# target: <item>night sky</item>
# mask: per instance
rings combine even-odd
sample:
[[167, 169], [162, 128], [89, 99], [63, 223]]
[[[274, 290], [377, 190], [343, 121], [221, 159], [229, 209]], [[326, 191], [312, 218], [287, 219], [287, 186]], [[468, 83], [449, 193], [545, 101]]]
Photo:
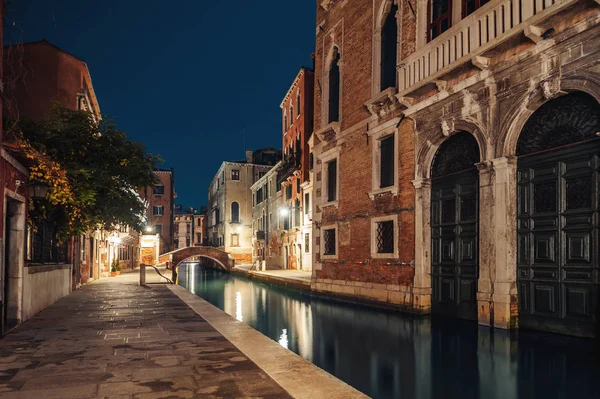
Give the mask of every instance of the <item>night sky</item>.
[[175, 167], [177, 203], [196, 207], [207, 203], [207, 187], [223, 160], [244, 159], [244, 133], [247, 148], [281, 147], [281, 112], [278, 106], [301, 66], [313, 66], [309, 55], [314, 51], [316, 2], [308, 0], [215, 1], [199, 0], [158, 1], [151, 0], [9, 0], [5, 22], [5, 44], [36, 41], [44, 39], [85, 61], [90, 70], [94, 87], [103, 116], [110, 118], [133, 139], [143, 142], [149, 152], [160, 154], [165, 161], [161, 167]]

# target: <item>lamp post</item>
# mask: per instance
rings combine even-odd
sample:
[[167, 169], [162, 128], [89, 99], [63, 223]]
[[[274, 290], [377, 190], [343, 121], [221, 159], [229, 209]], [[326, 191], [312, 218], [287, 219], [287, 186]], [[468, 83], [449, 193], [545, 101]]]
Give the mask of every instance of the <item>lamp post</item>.
[[28, 185], [28, 194], [31, 199], [37, 199], [35, 200], [43, 199], [45, 198], [49, 190], [49, 186], [47, 184], [39, 182], [33, 182]]

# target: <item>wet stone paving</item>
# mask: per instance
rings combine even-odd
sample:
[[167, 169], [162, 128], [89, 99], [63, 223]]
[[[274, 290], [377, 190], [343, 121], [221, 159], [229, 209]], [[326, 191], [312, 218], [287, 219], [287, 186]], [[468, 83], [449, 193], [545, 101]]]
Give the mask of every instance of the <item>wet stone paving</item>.
[[153, 285], [148, 288], [137, 286], [137, 274], [104, 279], [88, 285], [64, 298], [24, 323], [0, 341], [0, 398], [196, 398], [241, 398], [245, 397], [284, 398], [290, 397], [282, 388], [164, 285]]

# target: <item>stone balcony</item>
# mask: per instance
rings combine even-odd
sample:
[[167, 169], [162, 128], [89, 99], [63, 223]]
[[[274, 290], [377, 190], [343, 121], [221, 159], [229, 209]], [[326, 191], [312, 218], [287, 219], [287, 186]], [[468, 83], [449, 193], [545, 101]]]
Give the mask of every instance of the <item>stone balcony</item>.
[[581, 0], [493, 0], [461, 20], [439, 36], [425, 44], [401, 63], [398, 69], [398, 79], [399, 85], [397, 97], [404, 105], [411, 105], [411, 93], [429, 84], [445, 87], [444, 77], [453, 71], [469, 63], [481, 69], [486, 69], [489, 63], [489, 53], [502, 44], [522, 34], [535, 42], [541, 40], [549, 27], [544, 25], [551, 17]]

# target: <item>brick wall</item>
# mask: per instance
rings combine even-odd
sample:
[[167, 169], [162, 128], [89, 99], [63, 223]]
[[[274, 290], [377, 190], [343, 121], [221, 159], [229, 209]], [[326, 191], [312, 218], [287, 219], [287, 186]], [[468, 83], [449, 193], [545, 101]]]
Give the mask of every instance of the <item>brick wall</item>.
[[[414, 272], [414, 189], [411, 182], [414, 177], [414, 124], [410, 120], [402, 118], [399, 104], [391, 99], [382, 113], [371, 113], [364, 104], [381, 93], [373, 93], [373, 49], [374, 15], [378, 14], [382, 1], [357, 0], [335, 3], [327, 11], [317, 4], [317, 28], [315, 71], [315, 134], [313, 149], [315, 156], [314, 207], [314, 258], [313, 289], [351, 297], [401, 306], [410, 307]], [[373, 186], [374, 148], [379, 143], [371, 136], [382, 129], [396, 134], [397, 148], [395, 160], [397, 184], [394, 191], [369, 196]], [[328, 130], [323, 115], [328, 69], [328, 57], [334, 44], [341, 50], [341, 102], [339, 131]], [[398, 257], [378, 258], [371, 255], [371, 228], [373, 218], [391, 215], [397, 217], [398, 234], [397, 239]], [[337, 206], [322, 206], [324, 202], [323, 182], [324, 166], [321, 156], [331, 149], [339, 152], [339, 194]], [[320, 254], [320, 226], [337, 225], [338, 255], [336, 260], [322, 260]], [[414, 41], [414, 30], [409, 30], [407, 39], [398, 39], [407, 52], [411, 50], [410, 43]], [[400, 6], [401, 17], [406, 6]]]

